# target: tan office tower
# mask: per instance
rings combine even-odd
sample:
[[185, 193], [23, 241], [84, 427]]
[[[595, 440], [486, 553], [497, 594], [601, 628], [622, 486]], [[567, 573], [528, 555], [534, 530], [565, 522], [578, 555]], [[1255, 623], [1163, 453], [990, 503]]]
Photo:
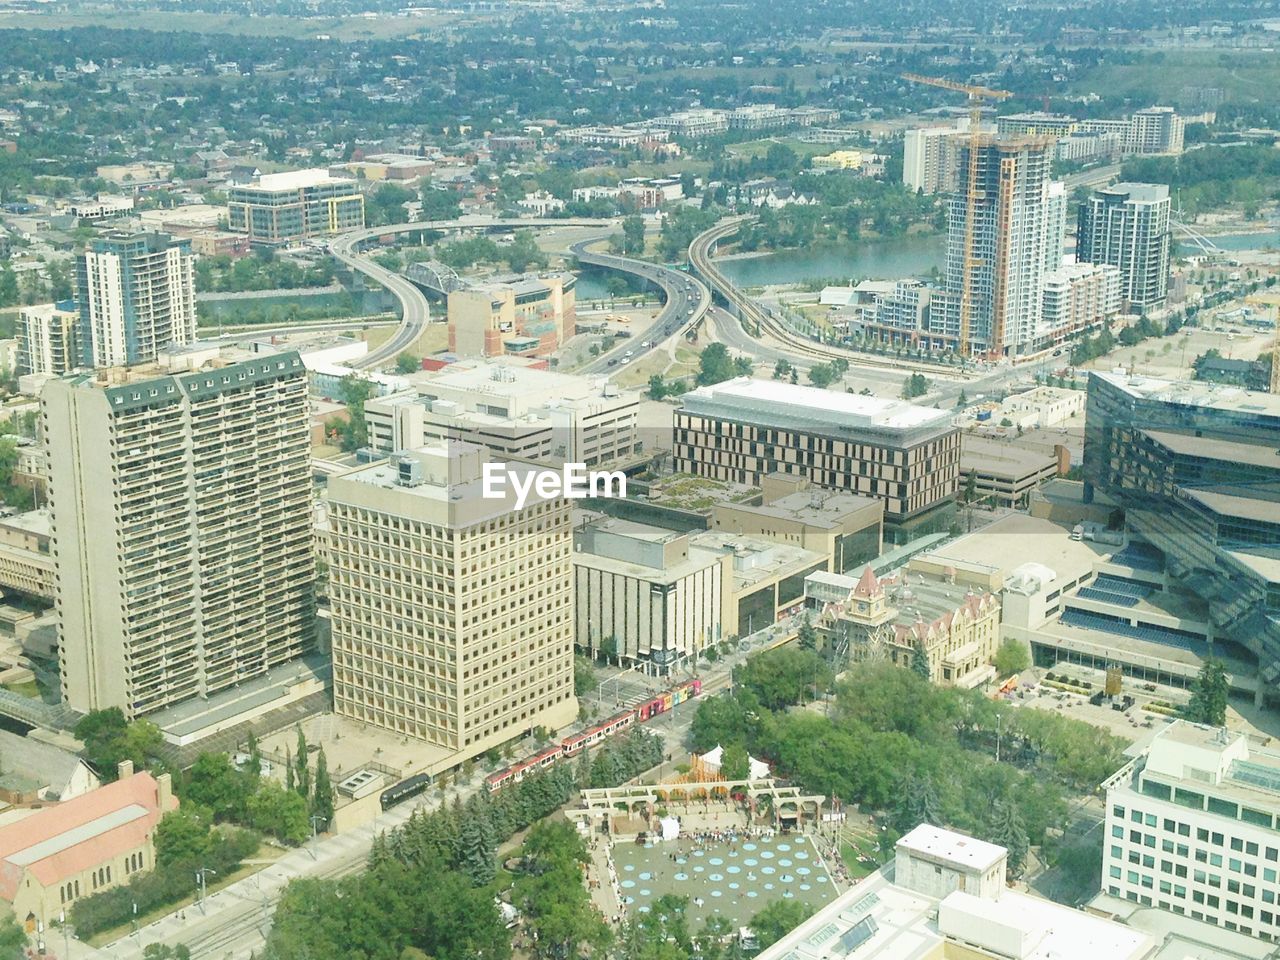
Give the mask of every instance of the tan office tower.
[[[329, 480], [330, 594], [335, 712], [432, 743], [465, 760], [539, 726], [554, 730], [575, 720], [578, 710], [573, 688], [572, 532], [568, 500], [532, 494], [521, 510], [512, 496], [485, 497], [482, 478], [487, 456], [481, 447], [455, 442], [400, 454]], [[499, 466], [524, 477], [540, 468], [512, 461]]]
[[209, 352], [170, 358], [170, 372], [158, 365], [106, 370], [48, 382], [40, 398], [48, 457], [64, 701], [79, 712], [118, 706], [131, 717], [232, 688], [306, 652], [314, 638], [314, 575], [306, 372], [296, 352], [227, 365]]

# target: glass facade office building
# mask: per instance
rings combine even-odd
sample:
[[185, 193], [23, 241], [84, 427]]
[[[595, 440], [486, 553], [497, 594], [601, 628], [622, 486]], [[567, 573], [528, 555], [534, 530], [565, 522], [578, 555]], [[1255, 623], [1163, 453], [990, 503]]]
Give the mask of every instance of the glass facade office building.
[[1206, 603], [1214, 640], [1231, 643], [1242, 656], [1257, 664], [1258, 700], [1261, 705], [1280, 680], [1280, 396], [1197, 382], [1176, 382], [1095, 372], [1089, 380], [1084, 462], [1087, 501], [1101, 492], [1124, 508], [1130, 537], [1147, 543], [1161, 552], [1170, 587], [1185, 590]]

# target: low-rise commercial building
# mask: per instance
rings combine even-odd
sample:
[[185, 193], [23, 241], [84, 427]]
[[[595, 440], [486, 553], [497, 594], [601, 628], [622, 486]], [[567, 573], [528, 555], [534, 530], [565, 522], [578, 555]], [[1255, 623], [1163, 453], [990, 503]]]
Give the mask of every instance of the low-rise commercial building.
[[0, 729], [0, 752], [6, 763], [0, 774], [0, 801], [17, 806], [37, 805], [50, 802], [65, 802], [88, 793], [102, 786], [99, 777], [79, 755], [33, 738]]
[[815, 485], [883, 500], [886, 518], [890, 522], [905, 520], [951, 500], [956, 492], [959, 469], [960, 439], [948, 413], [904, 402], [742, 377], [685, 393], [675, 414], [674, 467], [680, 472], [759, 487], [767, 474], [780, 473], [807, 478]]
[[1144, 931], [1006, 887], [1007, 855], [1005, 848], [923, 823], [897, 841], [893, 865], [873, 872], [758, 955], [760, 960], [843, 960], [856, 954], [859, 960], [975, 960], [979, 958], [1027, 960], [1145, 960], [1154, 953], [1156, 941]]
[[643, 451], [637, 424], [640, 397], [632, 391], [620, 391], [600, 378], [557, 373], [501, 360], [461, 360], [438, 371], [415, 374], [407, 378], [411, 388], [365, 402], [370, 447], [385, 454], [447, 440], [462, 440], [487, 447], [494, 455], [557, 464], [569, 462], [594, 466], [633, 458]]
[[1101, 885], [1107, 894], [1173, 912], [1271, 942], [1280, 941], [1280, 824], [1280, 755], [1252, 741], [1245, 733], [1177, 721], [1159, 731], [1147, 747], [1104, 783], [1107, 799], [1106, 828]]
[[575, 327], [576, 278], [570, 273], [554, 273], [504, 278], [469, 285], [449, 292], [447, 302], [449, 350], [463, 356], [543, 356], [551, 353], [571, 335]]
[[364, 201], [356, 179], [332, 177], [325, 169], [309, 169], [284, 173], [261, 175], [254, 184], [230, 187], [228, 195], [227, 217], [229, 230], [247, 235], [252, 242], [275, 245], [312, 237], [332, 234], [364, 226]]
[[761, 504], [721, 501], [712, 506], [710, 526], [713, 530], [794, 544], [829, 558], [828, 571], [845, 574], [879, 555], [882, 545], [884, 505], [880, 500], [813, 486], [807, 479], [775, 473], [763, 479]]
[[30, 935], [47, 928], [79, 899], [128, 883], [134, 877], [155, 867], [154, 833], [160, 819], [179, 804], [171, 789], [169, 774], [134, 773], [130, 761], [122, 762], [118, 781], [42, 810], [0, 828], [0, 898], [11, 906], [17, 920]]
[[1059, 475], [1061, 464], [1058, 458], [1004, 441], [967, 433], [962, 436], [960, 469], [962, 478], [962, 488], [967, 496], [971, 491], [974, 501], [984, 501], [1001, 507], [1022, 508], [1028, 504], [1031, 493], [1041, 484]]

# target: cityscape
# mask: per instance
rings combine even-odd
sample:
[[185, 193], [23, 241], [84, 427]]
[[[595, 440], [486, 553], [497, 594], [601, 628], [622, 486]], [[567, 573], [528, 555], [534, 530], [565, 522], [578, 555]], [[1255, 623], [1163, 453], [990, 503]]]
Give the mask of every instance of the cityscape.
[[1280, 113], [1280, 7], [1273, 0], [1065, 5], [921, 0], [879, 7], [839, 0], [0, 0], [0, 960], [1277, 960], [1280, 950]]

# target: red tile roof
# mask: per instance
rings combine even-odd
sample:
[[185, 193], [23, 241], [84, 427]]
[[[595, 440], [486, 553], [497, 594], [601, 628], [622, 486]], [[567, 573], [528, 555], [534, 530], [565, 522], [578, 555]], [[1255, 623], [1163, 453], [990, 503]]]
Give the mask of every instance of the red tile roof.
[[[143, 845], [164, 812], [159, 809], [159, 788], [156, 780], [149, 772], [141, 772], [68, 801], [47, 808], [0, 829], [0, 899], [12, 901], [26, 869], [47, 888]], [[168, 811], [177, 808], [177, 799], [170, 797]]]

